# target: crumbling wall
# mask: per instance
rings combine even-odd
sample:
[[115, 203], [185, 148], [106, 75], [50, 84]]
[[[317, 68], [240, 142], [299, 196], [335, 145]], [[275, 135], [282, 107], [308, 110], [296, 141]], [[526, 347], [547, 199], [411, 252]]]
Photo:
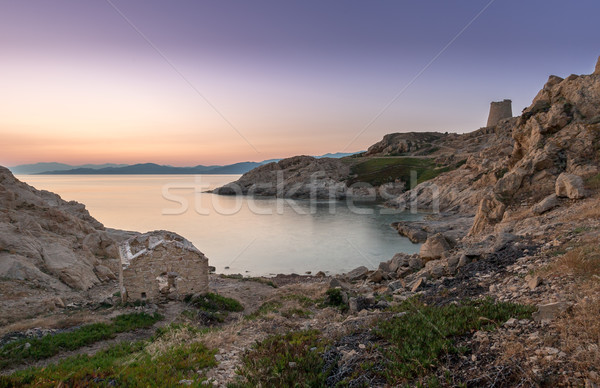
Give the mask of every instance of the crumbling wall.
[[121, 263], [120, 280], [122, 297], [123, 301], [147, 300], [155, 302], [159, 302], [169, 299], [179, 299], [189, 294], [208, 292], [208, 259], [188, 241], [176, 234], [171, 232], [158, 231], [144, 234], [128, 240], [120, 246]]

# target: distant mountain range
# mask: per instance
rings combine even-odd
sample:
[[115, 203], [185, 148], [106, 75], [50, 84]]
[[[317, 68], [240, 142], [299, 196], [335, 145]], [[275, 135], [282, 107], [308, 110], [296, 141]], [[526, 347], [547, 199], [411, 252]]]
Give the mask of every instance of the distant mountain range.
[[75, 166], [62, 163], [57, 163], [53, 162], [51, 163], [46, 163], [24, 164], [9, 168], [13, 174], [36, 174], [51, 171], [62, 171], [71, 170], [77, 168], [84, 168], [97, 169], [113, 167], [125, 167], [129, 165], [125, 164], [91, 164], [79, 165]]
[[[243, 162], [227, 165], [217, 165], [207, 166], [201, 165], [190, 167], [177, 167], [152, 163], [147, 163], [130, 165], [124, 164], [89, 164], [76, 166], [60, 163], [41, 163], [20, 165], [9, 168], [13, 174], [50, 175], [96, 175], [139, 174], [243, 174], [262, 165], [281, 160], [282, 159], [270, 159], [259, 162]], [[334, 158], [339, 158], [352, 155], [359, 152], [353, 153], [330, 153], [314, 157], [319, 158], [327, 157]]]

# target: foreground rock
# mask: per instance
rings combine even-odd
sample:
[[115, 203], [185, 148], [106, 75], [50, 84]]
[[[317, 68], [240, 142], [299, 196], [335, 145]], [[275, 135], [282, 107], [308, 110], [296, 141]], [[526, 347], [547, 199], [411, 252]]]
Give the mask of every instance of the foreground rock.
[[116, 244], [127, 237], [127, 233], [107, 229], [90, 215], [83, 205], [74, 201], [68, 202], [61, 199], [58, 195], [45, 191], [38, 190], [16, 179], [7, 168], [0, 167], [0, 285], [3, 297], [0, 303], [0, 323], [15, 320], [24, 315], [29, 315], [44, 311], [50, 307], [63, 307], [64, 303], [55, 303], [58, 297], [73, 295], [102, 283], [116, 280], [118, 273], [118, 255]]
[[580, 199], [586, 196], [583, 180], [580, 176], [572, 174], [562, 173], [557, 179], [555, 184], [556, 190], [556, 196], [561, 197], [566, 197], [572, 199]]

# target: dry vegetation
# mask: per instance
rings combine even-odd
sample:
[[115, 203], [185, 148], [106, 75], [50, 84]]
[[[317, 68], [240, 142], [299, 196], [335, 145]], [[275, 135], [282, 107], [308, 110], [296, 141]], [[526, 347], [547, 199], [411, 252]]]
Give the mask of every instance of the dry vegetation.
[[504, 363], [521, 363], [538, 355], [537, 360], [531, 369], [521, 369], [524, 378], [535, 382], [533, 369], [552, 371], [557, 371], [556, 359], [540, 355], [544, 349], [555, 348], [563, 355], [562, 364], [570, 369], [568, 374], [583, 378], [596, 384], [600, 384], [600, 249], [597, 238], [588, 237], [557, 258], [551, 265], [538, 272], [545, 277], [559, 277], [572, 281], [577, 303], [553, 321], [548, 324], [538, 338], [534, 337], [513, 336], [502, 344], [502, 356], [497, 362]]

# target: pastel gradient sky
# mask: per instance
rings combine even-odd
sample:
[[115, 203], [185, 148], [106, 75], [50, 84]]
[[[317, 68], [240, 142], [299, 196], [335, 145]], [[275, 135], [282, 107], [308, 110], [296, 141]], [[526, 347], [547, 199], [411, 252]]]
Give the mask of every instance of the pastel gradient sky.
[[[389, 132], [430, 131], [468, 132], [485, 125], [490, 101], [511, 98], [515, 116], [527, 106], [550, 74], [591, 73], [600, 51], [600, 1], [588, 0], [569, 2], [550, 0], [494, 0], [416, 80], [411, 81], [490, 1], [461, 0], [453, 1], [293, 1], [264, 0], [244, 1], [64, 0], [0, 0], [0, 165], [55, 161], [69, 163], [129, 163], [152, 162], [175, 165], [220, 164], [306, 154], [363, 150]], [[398, 97], [381, 116], [377, 115], [402, 91]]]

